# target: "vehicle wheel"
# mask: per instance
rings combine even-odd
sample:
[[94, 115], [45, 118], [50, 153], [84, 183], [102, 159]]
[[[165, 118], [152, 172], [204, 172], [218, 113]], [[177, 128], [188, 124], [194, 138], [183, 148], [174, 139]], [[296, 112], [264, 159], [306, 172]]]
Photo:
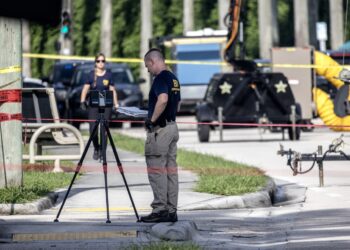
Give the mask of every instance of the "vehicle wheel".
[[305, 132], [312, 132], [314, 129], [312, 122], [309, 120], [305, 120], [304, 119], [303, 124], [307, 125], [311, 125], [310, 126], [306, 126], [301, 128], [302, 131]]
[[210, 126], [205, 124], [199, 124], [197, 127], [199, 141], [202, 142], [207, 142], [209, 141], [210, 131]]
[[293, 141], [295, 137], [295, 140], [300, 140], [301, 128], [299, 127], [295, 127], [295, 135], [294, 137], [294, 132], [292, 127], [288, 127], [288, 133], [289, 139]]
[[139, 122], [141, 123], [136, 122], [132, 122], [131, 125], [131, 127], [139, 128], [144, 126], [144, 123]]

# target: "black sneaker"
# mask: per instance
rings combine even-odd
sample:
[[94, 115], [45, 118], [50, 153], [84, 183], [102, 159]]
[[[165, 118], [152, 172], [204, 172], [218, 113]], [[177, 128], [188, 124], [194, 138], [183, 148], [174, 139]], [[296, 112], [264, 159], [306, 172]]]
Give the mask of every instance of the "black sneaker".
[[141, 219], [142, 222], [149, 223], [167, 222], [169, 221], [168, 212], [169, 211], [161, 211], [157, 213], [152, 213], [146, 216], [142, 216]]
[[99, 150], [98, 149], [94, 149], [93, 158], [94, 160], [98, 160], [99, 158]]
[[169, 213], [168, 217], [168, 221], [171, 222], [177, 222], [178, 220], [177, 213], [175, 212], [171, 213]]

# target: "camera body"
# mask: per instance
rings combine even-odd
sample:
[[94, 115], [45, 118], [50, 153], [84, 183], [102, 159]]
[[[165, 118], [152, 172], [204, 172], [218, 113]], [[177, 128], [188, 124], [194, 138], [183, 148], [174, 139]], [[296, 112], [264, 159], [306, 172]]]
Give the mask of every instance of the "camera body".
[[113, 107], [113, 92], [110, 90], [106, 90], [100, 91], [96, 90], [92, 90], [89, 92], [90, 98], [90, 107], [96, 107], [100, 108]]

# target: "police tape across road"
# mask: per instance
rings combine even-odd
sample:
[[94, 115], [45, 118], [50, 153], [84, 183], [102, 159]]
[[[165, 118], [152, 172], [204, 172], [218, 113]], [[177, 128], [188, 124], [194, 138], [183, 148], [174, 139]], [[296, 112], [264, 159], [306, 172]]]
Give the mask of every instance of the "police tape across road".
[[[73, 60], [90, 61], [94, 61], [94, 57], [84, 56], [63, 55], [49, 54], [22, 53], [23, 57], [30, 58], [40, 59], [63, 60]], [[349, 68], [350, 70], [350, 65], [341, 65], [337, 66], [331, 65], [324, 65], [302, 64], [275, 64], [261, 63], [257, 63], [257, 67], [263, 67], [286, 68], [343, 68]], [[183, 64], [206, 65], [213, 65], [230, 66], [230, 64], [224, 61], [213, 61], [207, 62], [209, 61], [181, 60], [165, 60], [167, 64]], [[143, 59], [139, 58], [115, 58], [106, 58], [108, 62], [131, 63], [143, 63]]]
[[21, 72], [22, 69], [21, 66], [17, 65], [13, 65], [15, 66], [10, 66], [2, 68], [0, 68], [0, 74], [6, 74], [10, 73]]
[[[312, 124], [284, 124], [262, 123], [247, 123], [225, 122], [220, 122], [216, 121], [210, 122], [194, 122], [180, 121], [176, 121], [177, 124], [198, 125], [224, 126], [247, 127], [283, 127], [288, 128], [288, 127], [311, 128], [328, 128], [332, 127], [337, 128], [350, 128], [350, 125], [334, 125]], [[53, 121], [70, 122], [74, 121], [83, 122], [94, 122], [97, 120], [89, 119], [63, 119], [41, 118], [27, 118], [23, 117], [22, 120], [23, 123], [28, 123], [39, 120], [42, 121]], [[143, 124], [145, 121], [135, 120], [109, 120], [110, 123], [136, 123]]]

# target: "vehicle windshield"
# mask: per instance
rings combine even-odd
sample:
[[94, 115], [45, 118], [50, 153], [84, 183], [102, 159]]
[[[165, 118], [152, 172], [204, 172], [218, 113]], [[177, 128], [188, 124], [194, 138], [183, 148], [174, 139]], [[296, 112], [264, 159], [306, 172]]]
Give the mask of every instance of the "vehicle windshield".
[[54, 68], [52, 81], [55, 82], [70, 82], [74, 73], [74, 70], [75, 68], [73, 64], [66, 64], [62, 65], [55, 65]]
[[[119, 68], [115, 68], [117, 69], [112, 69], [110, 70], [112, 74], [112, 79], [115, 84], [126, 83], [133, 83], [134, 81], [131, 73], [129, 69]], [[74, 85], [81, 85], [85, 84], [88, 80], [89, 73], [91, 72], [91, 69], [82, 69], [78, 70], [74, 77]]]

